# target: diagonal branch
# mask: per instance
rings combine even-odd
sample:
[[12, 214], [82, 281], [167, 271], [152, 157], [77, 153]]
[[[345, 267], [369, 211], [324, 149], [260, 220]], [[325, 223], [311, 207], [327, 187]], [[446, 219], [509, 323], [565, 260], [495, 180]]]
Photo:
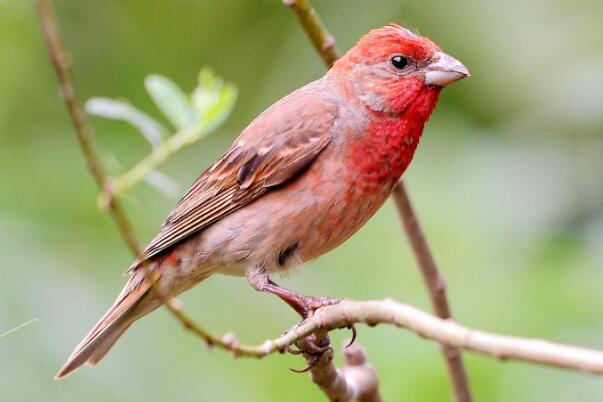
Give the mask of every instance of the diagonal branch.
[[[418, 264], [425, 284], [429, 292], [432, 307], [437, 316], [443, 319], [451, 319], [452, 317], [446, 294], [446, 280], [438, 269], [413, 207], [403, 181], [400, 181], [393, 191], [393, 198]], [[442, 344], [442, 350], [454, 392], [456, 402], [472, 402], [472, 397], [470, 391], [465, 367], [459, 349], [450, 345]]]
[[[64, 46], [58, 23], [50, 0], [35, 0], [49, 53], [57, 76], [60, 93], [66, 105], [88, 168], [102, 194], [108, 190], [107, 178], [101, 166], [100, 160], [94, 142], [94, 132], [77, 98], [69, 56]], [[128, 218], [118, 201], [113, 197], [108, 197], [104, 206], [113, 220], [123, 240], [136, 258], [140, 254], [140, 249]], [[184, 327], [201, 337], [209, 345], [224, 342], [197, 324], [177, 306], [175, 302], [158, 291], [147, 267], [143, 264], [145, 270], [154, 290], [171, 313]]]
[[[428, 289], [434, 311], [441, 318], [447, 319], [451, 317], [445, 290], [445, 280], [436, 265], [428, 244], [424, 236], [416, 214], [402, 180], [394, 189], [394, 199], [426, 285]], [[284, 4], [290, 7], [295, 13], [304, 30], [322, 59], [327, 66], [331, 66], [340, 56], [333, 37], [325, 28], [309, 0], [283, 0]], [[463, 361], [458, 349], [443, 345], [443, 353], [447, 366], [453, 389], [455, 402], [471, 402], [472, 398]]]
[[[58, 79], [60, 94], [65, 103], [72, 121], [78, 141], [85, 158], [86, 165], [100, 190], [104, 190], [106, 176], [99, 161], [94, 141], [94, 131], [89, 123], [76, 95], [71, 66], [68, 54], [65, 50], [58, 24], [49, 0], [37, 0], [37, 6], [44, 35], [52, 62]], [[140, 248], [132, 230], [128, 219], [120, 204], [116, 200], [112, 200], [107, 206], [107, 210], [114, 221], [123, 240], [134, 255], [138, 255]]]
[[296, 15], [305, 32], [308, 36], [313, 46], [318, 53], [325, 64], [329, 67], [341, 56], [339, 50], [337, 49], [334, 37], [329, 33], [321, 21], [309, 0], [282, 0], [285, 5], [289, 7]]

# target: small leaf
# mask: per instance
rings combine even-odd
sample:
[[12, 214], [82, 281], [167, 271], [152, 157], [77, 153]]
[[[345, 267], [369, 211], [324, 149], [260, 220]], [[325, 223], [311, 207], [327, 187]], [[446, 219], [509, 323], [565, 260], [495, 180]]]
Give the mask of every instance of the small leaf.
[[[175, 125], [178, 129], [175, 133], [167, 138], [146, 157], [125, 173], [110, 180], [110, 191], [113, 197], [120, 196], [127, 190], [140, 181], [144, 180], [163, 193], [171, 197], [176, 196], [180, 193], [180, 188], [174, 180], [163, 174], [154, 170], [182, 148], [196, 142], [216, 129], [224, 120], [231, 111], [235, 101], [237, 92], [234, 86], [230, 84], [225, 84], [223, 80], [216, 76], [211, 69], [202, 69], [198, 77], [198, 84], [190, 97], [186, 95], [171, 81], [164, 77], [156, 75], [148, 76], [145, 82], [145, 87], [157, 105]], [[100, 205], [106, 205], [101, 198]]]
[[237, 93], [235, 87], [227, 84], [221, 90], [219, 94], [216, 98], [213, 104], [209, 105], [203, 112], [196, 129], [180, 132], [181, 137], [184, 144], [191, 144], [199, 140], [205, 136], [212, 133], [229, 115], [235, 103]]
[[214, 103], [215, 103], [218, 97], [218, 94], [198, 85], [194, 90], [191, 96], [193, 104], [197, 111], [200, 115]]
[[145, 80], [145, 88], [157, 106], [169, 121], [179, 130], [189, 128], [197, 122], [198, 118], [198, 113], [192, 107], [186, 96], [175, 83], [165, 77], [158, 75], [149, 75]]
[[124, 101], [110, 99], [97, 97], [98, 98], [92, 98], [86, 102], [85, 108], [88, 113], [106, 118], [125, 121], [134, 126], [153, 147], [159, 146], [163, 142], [162, 137], [167, 131], [163, 126], [154, 119], [130, 104]]
[[156, 170], [152, 170], [145, 176], [144, 180], [155, 188], [160, 192], [170, 198], [176, 198], [181, 192], [180, 184], [170, 177]]
[[218, 96], [213, 105], [205, 111], [202, 123], [206, 125], [206, 131], [211, 131], [221, 124], [231, 112], [237, 97], [237, 91], [233, 84], [224, 84], [219, 90]]

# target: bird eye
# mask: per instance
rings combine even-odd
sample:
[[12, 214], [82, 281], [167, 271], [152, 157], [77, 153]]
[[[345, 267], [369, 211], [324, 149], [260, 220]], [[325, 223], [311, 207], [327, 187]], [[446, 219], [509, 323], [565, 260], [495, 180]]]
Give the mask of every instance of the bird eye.
[[408, 62], [408, 61], [405, 57], [398, 55], [396, 56], [395, 56], [391, 59], [392, 65], [398, 69], [402, 69], [407, 66]]

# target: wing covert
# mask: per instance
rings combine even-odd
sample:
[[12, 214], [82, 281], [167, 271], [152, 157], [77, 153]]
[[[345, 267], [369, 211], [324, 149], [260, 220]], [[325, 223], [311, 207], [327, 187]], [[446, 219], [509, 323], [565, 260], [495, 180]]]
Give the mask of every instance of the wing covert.
[[330, 103], [318, 101], [310, 97], [294, 97], [290, 95], [273, 105], [252, 122], [235, 141], [228, 151], [196, 180], [165, 221], [159, 233], [149, 244], [130, 269], [138, 266], [140, 262], [154, 256], [227, 215], [248, 204], [274, 187], [284, 183], [304, 171], [328, 145], [332, 137], [332, 130], [337, 114], [336, 108]]

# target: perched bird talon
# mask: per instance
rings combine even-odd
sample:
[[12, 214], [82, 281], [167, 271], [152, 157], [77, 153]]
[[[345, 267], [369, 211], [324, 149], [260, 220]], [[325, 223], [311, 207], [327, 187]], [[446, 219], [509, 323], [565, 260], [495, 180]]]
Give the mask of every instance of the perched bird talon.
[[329, 343], [325, 346], [321, 347], [317, 345], [310, 343], [308, 343], [309, 347], [308, 350], [303, 350], [303, 353], [313, 356], [320, 356], [329, 350], [333, 350]]
[[289, 370], [296, 373], [305, 373], [309, 371], [315, 367], [320, 359], [321, 356], [314, 356], [308, 361], [308, 365], [302, 369], [294, 369], [290, 368]]
[[347, 328], [351, 330], [352, 332], [352, 337], [345, 347], [346, 348], [352, 346], [356, 339], [357, 333], [355, 326], [353, 324], [347, 327]]

